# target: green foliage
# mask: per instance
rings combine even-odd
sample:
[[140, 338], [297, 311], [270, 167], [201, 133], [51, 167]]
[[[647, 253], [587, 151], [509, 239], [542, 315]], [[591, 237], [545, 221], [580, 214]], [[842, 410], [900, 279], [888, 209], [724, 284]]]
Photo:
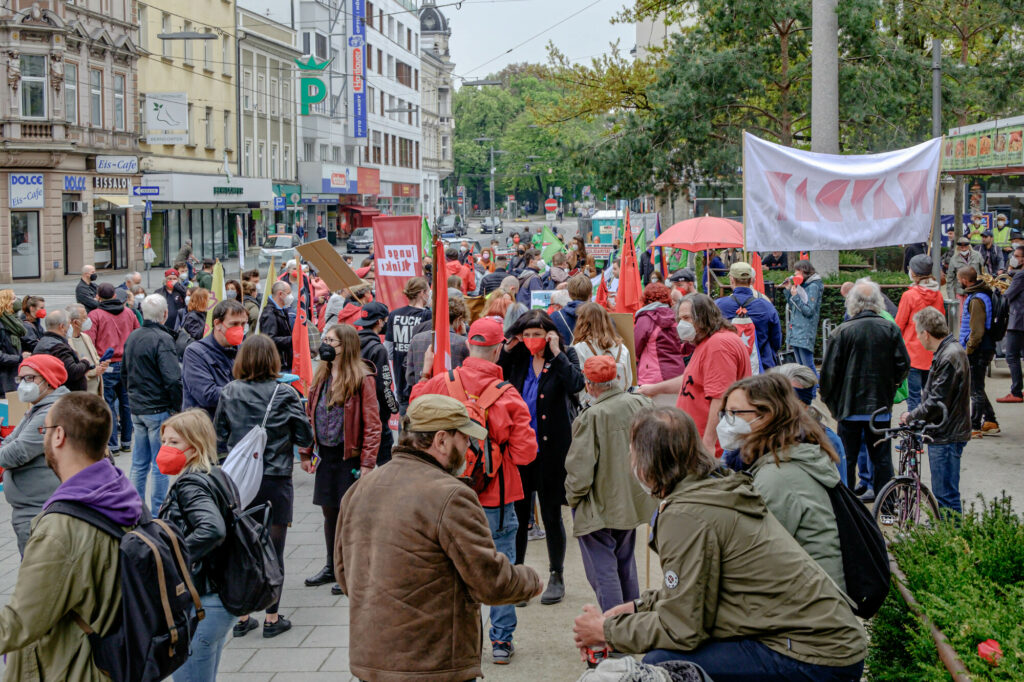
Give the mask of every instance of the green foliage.
[[[972, 505], [959, 522], [943, 522], [935, 530], [916, 529], [889, 548], [907, 577], [907, 586], [926, 614], [946, 636], [975, 680], [1024, 680], [1024, 581], [1024, 518], [1014, 513], [1010, 499], [1005, 494], [997, 499]], [[870, 680], [948, 680], [925, 629], [894, 590], [882, 610], [871, 623], [871, 646], [868, 662]], [[988, 639], [996, 639], [1005, 654], [998, 666], [993, 667], [977, 655], [977, 644]]]
[[858, 266], [867, 267], [869, 262], [859, 253], [855, 251], [841, 251], [839, 254], [839, 264], [846, 266]]

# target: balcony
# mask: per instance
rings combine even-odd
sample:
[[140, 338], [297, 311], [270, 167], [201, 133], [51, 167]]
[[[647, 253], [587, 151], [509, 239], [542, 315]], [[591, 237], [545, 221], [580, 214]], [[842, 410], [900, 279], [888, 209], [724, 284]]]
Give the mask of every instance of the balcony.
[[138, 153], [138, 133], [70, 125], [60, 122], [27, 121], [22, 119], [0, 120], [0, 141], [9, 148], [18, 147], [42, 151], [51, 150], [67, 151], [77, 148], [83, 152], [100, 151], [111, 151], [129, 153]]
[[49, 140], [53, 138], [53, 124], [49, 123], [21, 123], [21, 139], [44, 140]]

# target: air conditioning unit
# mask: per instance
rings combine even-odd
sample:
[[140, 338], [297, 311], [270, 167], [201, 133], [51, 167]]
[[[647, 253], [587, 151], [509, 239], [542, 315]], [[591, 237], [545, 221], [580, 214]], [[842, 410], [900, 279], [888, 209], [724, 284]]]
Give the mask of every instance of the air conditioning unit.
[[68, 201], [63, 203], [63, 213], [70, 214], [88, 214], [88, 203], [81, 201]]

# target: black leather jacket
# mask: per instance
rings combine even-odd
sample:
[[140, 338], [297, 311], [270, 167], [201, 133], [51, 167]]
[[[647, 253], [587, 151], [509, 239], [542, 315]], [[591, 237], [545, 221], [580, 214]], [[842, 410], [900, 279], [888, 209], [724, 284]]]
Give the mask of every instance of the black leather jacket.
[[224, 455], [255, 426], [261, 424], [270, 405], [266, 423], [267, 443], [264, 453], [264, 476], [292, 476], [294, 461], [293, 446], [308, 447], [313, 444], [313, 433], [296, 390], [289, 385], [281, 384], [271, 402], [277, 382], [272, 380], [259, 382], [233, 380], [222, 389], [214, 420], [218, 443], [218, 452]]
[[844, 420], [854, 415], [868, 415], [883, 407], [892, 407], [896, 391], [909, 372], [910, 360], [899, 327], [871, 311], [864, 311], [841, 325], [828, 343], [821, 371], [821, 397], [836, 420]]
[[[181, 530], [191, 562], [191, 570], [194, 583], [200, 595], [216, 592], [218, 588], [215, 580], [210, 574], [207, 556], [225, 540], [227, 527], [221, 506], [218, 501], [221, 497], [215, 482], [211, 480], [211, 474], [199, 472], [189, 472], [180, 476], [171, 487], [159, 512], [159, 517], [174, 524]], [[222, 478], [228, 482], [237, 501], [238, 493], [228, 476]]]
[[942, 418], [941, 404], [947, 408], [947, 417], [941, 427], [929, 433], [935, 444], [943, 444], [969, 441], [971, 437], [970, 402], [970, 374], [967, 353], [954, 336], [950, 335], [943, 339], [933, 356], [928, 379], [921, 394], [921, 404], [908, 415], [908, 420], [924, 420], [931, 424], [938, 423]]

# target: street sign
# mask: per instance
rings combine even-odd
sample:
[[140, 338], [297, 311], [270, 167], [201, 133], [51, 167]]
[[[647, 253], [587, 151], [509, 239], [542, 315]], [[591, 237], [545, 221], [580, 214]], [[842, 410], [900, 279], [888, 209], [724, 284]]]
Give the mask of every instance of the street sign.
[[457, 200], [458, 205], [460, 206], [464, 205], [464, 198], [465, 197], [459, 196]]
[[508, 202], [515, 202], [515, 195], [511, 194], [510, 193], [507, 197]]
[[276, 197], [275, 195], [273, 202], [273, 207], [275, 211], [282, 211], [286, 210], [286, 201], [285, 197]]
[[160, 194], [160, 188], [157, 186], [133, 186], [132, 189], [133, 196], [155, 196]]
[[590, 196], [591, 192], [591, 188], [588, 184], [588, 186], [584, 186], [582, 190], [582, 194], [584, 197], [589, 196]]
[[563, 191], [562, 187], [556, 186], [554, 189], [553, 194], [555, 197], [559, 197], [559, 198], [563, 196]]
[[146, 200], [145, 203], [144, 215], [144, 219], [148, 221], [152, 219], [152, 203], [150, 200]]
[[554, 198], [550, 198], [546, 200], [544, 205], [547, 212], [552, 213], [556, 211], [558, 206], [558, 202]]
[[300, 194], [292, 192], [289, 197], [290, 203], [293, 205], [298, 205], [300, 202]]

